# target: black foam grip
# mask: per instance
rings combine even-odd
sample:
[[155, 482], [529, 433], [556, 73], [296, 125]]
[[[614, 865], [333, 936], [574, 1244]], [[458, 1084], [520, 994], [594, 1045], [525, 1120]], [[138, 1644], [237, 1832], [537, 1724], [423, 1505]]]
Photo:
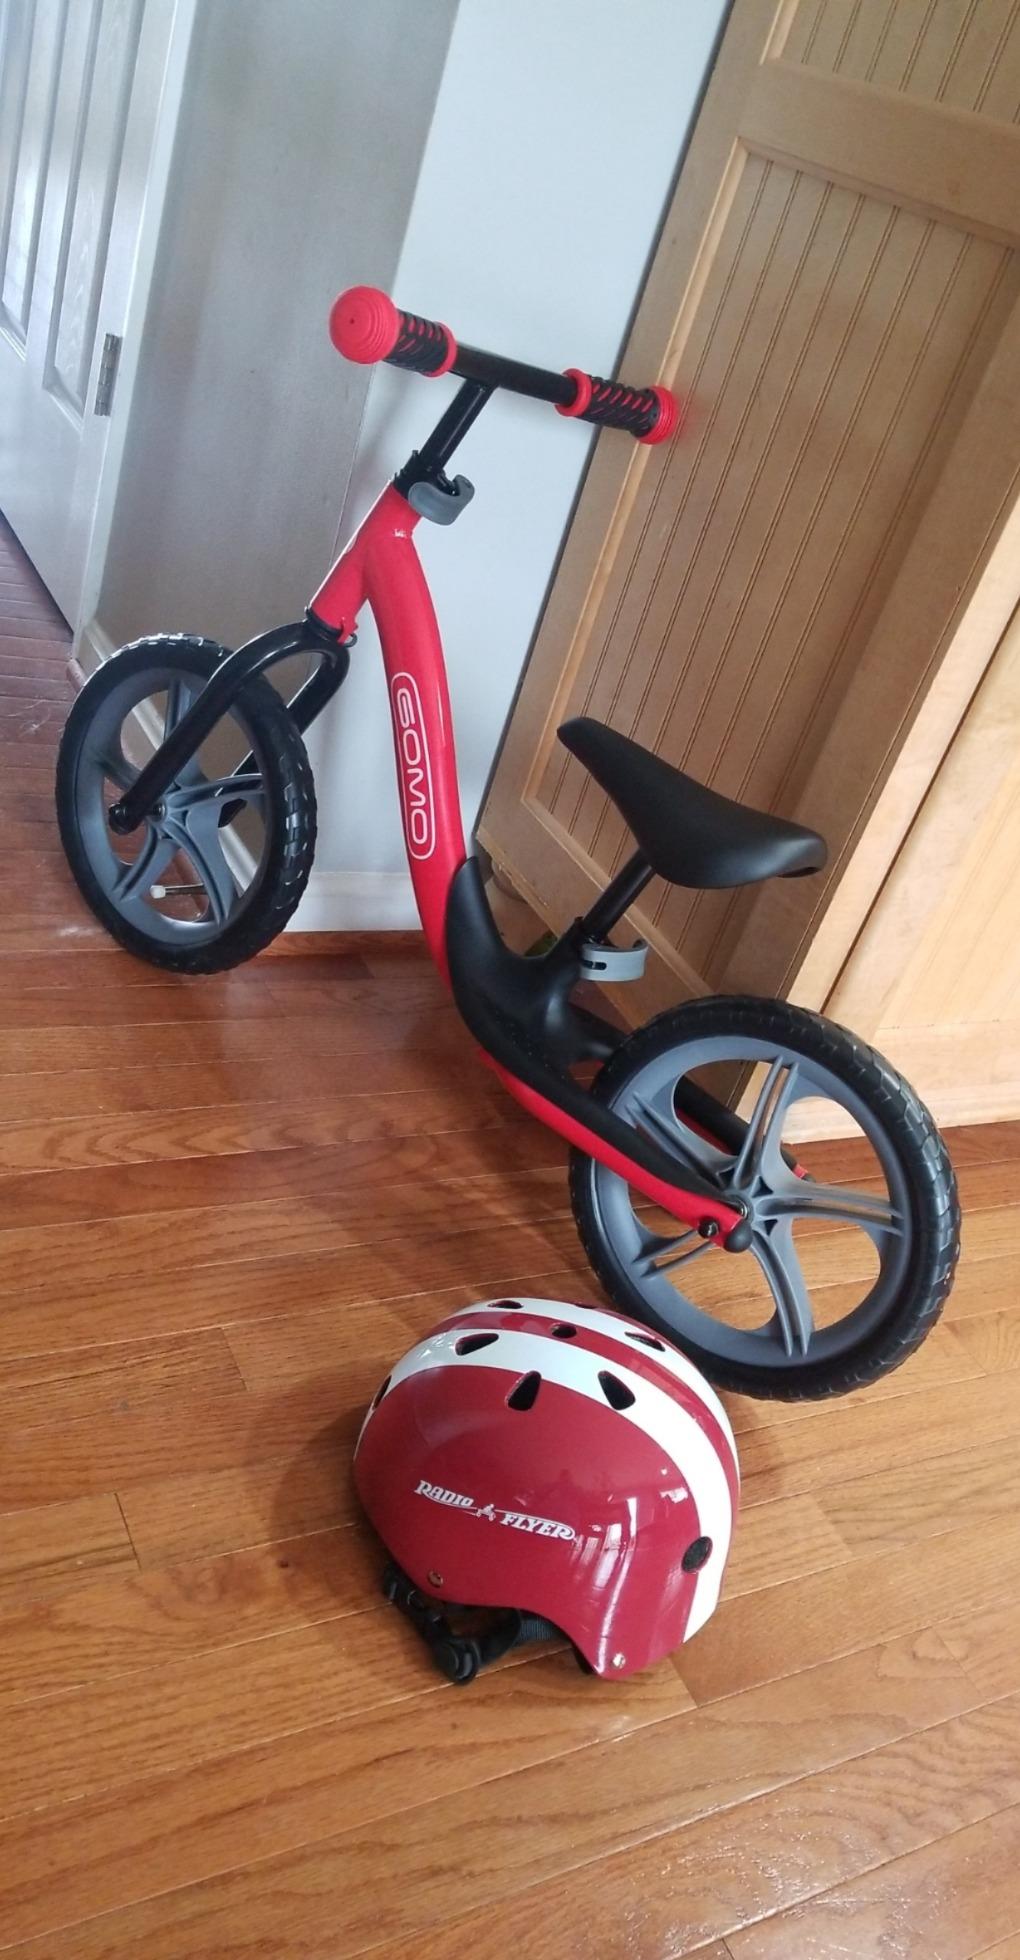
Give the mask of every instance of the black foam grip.
[[400, 311], [400, 332], [394, 348], [385, 358], [389, 364], [424, 374], [434, 374], [446, 361], [450, 345], [447, 331], [440, 323]]
[[652, 390], [636, 390], [620, 382], [608, 381], [596, 376], [591, 376], [591, 400], [578, 416], [579, 420], [622, 430], [637, 436], [647, 435], [656, 427], [660, 413], [660, 402]]

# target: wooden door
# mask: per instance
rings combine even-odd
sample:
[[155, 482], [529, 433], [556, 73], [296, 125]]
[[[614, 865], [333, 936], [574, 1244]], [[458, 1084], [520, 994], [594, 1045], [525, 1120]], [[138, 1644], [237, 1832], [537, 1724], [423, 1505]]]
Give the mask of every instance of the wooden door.
[[1020, 6], [1005, 0], [737, 0], [621, 369], [637, 379], [659, 373], [691, 401], [685, 433], [662, 451], [601, 437], [480, 822], [480, 839], [522, 894], [550, 920], [578, 911], [631, 847], [616, 811], [554, 739], [560, 720], [584, 712], [610, 723], [724, 792], [815, 825], [830, 839], [830, 867], [821, 877], [707, 896], [653, 884], [633, 916], [658, 955], [636, 1009], [693, 991], [781, 991], [819, 1005], [827, 996], [1020, 593], [1017, 551], [1000, 549], [1020, 476]]
[[69, 621], [78, 614], [109, 422], [97, 389], [106, 335], [121, 336], [131, 282], [155, 124], [174, 13], [172, 0], [0, 0], [0, 506]]
[[926, 1099], [942, 1124], [1020, 1118], [1020, 611], [1007, 630], [827, 1004], [832, 1014], [860, 1031], [924, 1087]]

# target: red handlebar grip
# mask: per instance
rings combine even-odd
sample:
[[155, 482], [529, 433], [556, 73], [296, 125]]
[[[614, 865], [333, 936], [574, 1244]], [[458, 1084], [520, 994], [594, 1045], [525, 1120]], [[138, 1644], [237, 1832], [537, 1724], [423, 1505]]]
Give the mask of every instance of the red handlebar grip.
[[659, 385], [653, 385], [648, 391], [658, 403], [658, 416], [652, 428], [637, 439], [647, 444], [652, 445], [668, 440], [680, 426], [683, 414], [680, 401], [673, 392]]
[[330, 335], [339, 352], [352, 361], [366, 364], [387, 361], [433, 378], [449, 372], [457, 356], [457, 343], [449, 329], [439, 323], [400, 311], [389, 297], [379, 289], [363, 286], [349, 289], [336, 298], [330, 314]]
[[667, 440], [677, 428], [681, 417], [680, 404], [672, 392], [658, 385], [638, 391], [621, 382], [606, 381], [576, 368], [568, 368], [563, 372], [575, 383], [575, 397], [569, 404], [557, 404], [557, 412], [563, 415], [626, 431], [643, 443], [656, 444]]
[[345, 358], [357, 363], [370, 364], [385, 360], [397, 344], [400, 332], [400, 314], [392, 300], [379, 289], [367, 286], [356, 286], [340, 294], [332, 306], [329, 322], [330, 335], [334, 345]]

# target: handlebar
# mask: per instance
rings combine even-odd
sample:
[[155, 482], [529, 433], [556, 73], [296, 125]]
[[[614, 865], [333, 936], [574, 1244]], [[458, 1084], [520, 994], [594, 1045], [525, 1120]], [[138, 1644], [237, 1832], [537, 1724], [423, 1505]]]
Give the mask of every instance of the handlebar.
[[340, 294], [330, 312], [330, 334], [336, 349], [350, 361], [367, 364], [383, 361], [433, 379], [450, 372], [488, 387], [499, 387], [550, 403], [564, 416], [626, 431], [647, 445], [666, 441], [675, 431], [681, 418], [677, 396], [660, 385], [639, 389], [571, 367], [560, 374], [460, 344], [444, 324], [400, 310], [380, 289], [360, 285]]

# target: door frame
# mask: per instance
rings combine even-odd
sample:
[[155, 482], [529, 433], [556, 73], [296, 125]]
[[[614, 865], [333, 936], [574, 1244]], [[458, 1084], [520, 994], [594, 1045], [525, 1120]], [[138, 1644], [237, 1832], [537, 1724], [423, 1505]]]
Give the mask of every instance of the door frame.
[[95, 618], [108, 553], [121, 468], [170, 179], [199, 0], [158, 0], [158, 4], [171, 8], [164, 66], [151, 142], [149, 161], [133, 259], [120, 321], [102, 315], [102, 331], [120, 331], [122, 342], [112, 407], [95, 500], [80, 603], [76, 617], [70, 621], [73, 637], [71, 672], [82, 678], [77, 651]]

